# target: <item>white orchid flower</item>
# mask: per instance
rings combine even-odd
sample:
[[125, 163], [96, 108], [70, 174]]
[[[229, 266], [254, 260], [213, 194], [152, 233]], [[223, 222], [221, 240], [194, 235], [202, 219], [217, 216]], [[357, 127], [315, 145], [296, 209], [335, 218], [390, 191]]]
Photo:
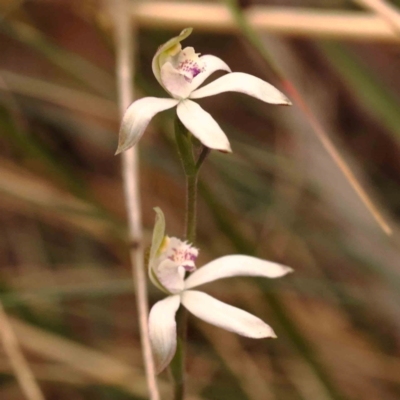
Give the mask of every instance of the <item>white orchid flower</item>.
[[201, 285], [223, 278], [238, 276], [256, 276], [268, 278], [277, 278], [283, 276], [292, 271], [289, 267], [245, 255], [230, 255], [219, 258], [205, 265], [191, 274], [188, 278], [184, 279], [186, 271], [192, 272], [196, 269], [195, 261], [199, 251], [189, 244], [176, 238], [165, 236], [165, 222], [162, 210], [155, 208], [157, 214], [149, 260], [149, 276], [153, 283], [169, 296], [158, 302], [152, 307], [149, 317], [149, 333], [158, 372], [162, 371], [171, 361], [176, 351], [177, 343], [177, 337], [175, 316], [180, 304], [197, 317], [209, 323], [250, 338], [277, 338], [272, 328], [260, 319], [247, 312], [224, 303], [202, 292], [192, 289]]
[[[182, 31], [179, 36], [172, 38], [158, 49], [152, 61], [152, 67], [154, 75], [163, 88], [167, 91], [171, 98], [164, 98], [148, 97], [137, 100], [128, 108], [123, 118], [119, 135], [119, 144], [116, 154], [120, 153], [135, 145], [141, 137], [150, 121], [157, 113], [177, 106], [177, 115], [185, 127], [206, 147], [226, 152], [231, 152], [230, 144], [225, 134], [213, 117], [192, 100], [214, 95], [224, 92], [241, 92], [271, 104], [288, 105], [292, 104], [287, 97], [270, 84], [252, 75], [237, 72], [233, 73], [225, 62], [217, 57], [210, 55], [199, 56], [192, 47], [182, 48], [180, 42], [191, 34], [193, 28], [187, 28]], [[211, 74], [218, 70], [227, 71], [227, 74], [199, 89], [198, 88]]]

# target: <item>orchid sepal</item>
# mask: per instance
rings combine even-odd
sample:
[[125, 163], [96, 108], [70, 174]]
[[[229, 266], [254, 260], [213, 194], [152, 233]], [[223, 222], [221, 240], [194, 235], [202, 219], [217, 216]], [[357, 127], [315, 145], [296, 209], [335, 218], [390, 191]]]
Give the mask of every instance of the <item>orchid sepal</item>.
[[181, 295], [181, 302], [189, 311], [197, 317], [211, 324], [246, 337], [257, 339], [265, 338], [269, 337], [273, 338], [277, 337], [272, 328], [257, 317], [245, 311], [222, 302], [203, 292], [191, 290], [185, 290]]
[[192, 92], [189, 97], [192, 99], [197, 99], [215, 95], [224, 92], [236, 92], [243, 93], [267, 103], [279, 105], [292, 105], [291, 101], [282, 93], [272, 85], [256, 77], [249, 74], [238, 72], [233, 72], [223, 76], [200, 88]]
[[134, 146], [140, 139], [145, 131], [150, 121], [157, 113], [176, 106], [179, 102], [175, 99], [170, 99], [150, 97], [146, 97], [135, 101], [128, 108], [125, 113], [120, 127], [118, 148], [116, 154], [123, 152]]
[[155, 304], [152, 308], [149, 315], [149, 335], [152, 347], [152, 350], [156, 367], [156, 373], [160, 373], [163, 369], [169, 365], [176, 351], [177, 340], [175, 315], [180, 305], [180, 297], [178, 294], [173, 296], [169, 296]]

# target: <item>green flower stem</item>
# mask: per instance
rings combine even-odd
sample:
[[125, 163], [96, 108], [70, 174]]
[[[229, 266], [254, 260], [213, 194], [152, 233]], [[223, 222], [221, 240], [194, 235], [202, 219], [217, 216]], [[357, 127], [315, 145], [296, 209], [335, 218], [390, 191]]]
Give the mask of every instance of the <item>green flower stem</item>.
[[197, 206], [197, 192], [198, 174], [196, 173], [195, 175], [186, 177], [186, 219], [185, 226], [186, 224], [185, 232], [185, 236], [186, 240], [190, 243], [194, 243], [196, 235], [196, 228]]
[[197, 186], [199, 169], [204, 161], [208, 152], [207, 150], [203, 150], [198, 160], [196, 162], [193, 153], [193, 149], [192, 136], [182, 124], [178, 117], [175, 118], [175, 134], [178, 151], [186, 178], [186, 207], [185, 230], [185, 237], [188, 242], [194, 244], [196, 233], [196, 220], [197, 198]]
[[185, 364], [186, 354], [187, 332], [187, 323], [188, 313], [186, 309], [181, 306], [178, 311], [176, 316], [177, 326], [177, 349], [174, 357], [171, 363], [171, 370], [174, 383], [174, 400], [183, 400], [185, 393]]
[[196, 162], [195, 162], [193, 154], [192, 138], [191, 135], [184, 126], [176, 115], [175, 122], [175, 137], [177, 145], [179, 157], [180, 157], [184, 172], [186, 177], [191, 177], [197, 174]]
[[[193, 152], [193, 146], [192, 137], [176, 115], [175, 122], [175, 135], [178, 151], [186, 178], [186, 204], [185, 227], [185, 237], [188, 242], [193, 244], [196, 236], [197, 189], [198, 185], [198, 176], [200, 168], [209, 153], [208, 149], [204, 148], [196, 162]], [[174, 382], [174, 400], [183, 400], [185, 393], [185, 359], [187, 336], [187, 319], [188, 317], [186, 309], [180, 307], [176, 315], [177, 325], [177, 351], [171, 363], [171, 371]]]

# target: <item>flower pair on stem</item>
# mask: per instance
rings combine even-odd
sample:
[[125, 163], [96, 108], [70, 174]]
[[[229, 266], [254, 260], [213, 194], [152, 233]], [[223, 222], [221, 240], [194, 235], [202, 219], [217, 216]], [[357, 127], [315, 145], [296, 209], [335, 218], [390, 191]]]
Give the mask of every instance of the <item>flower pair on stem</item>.
[[[153, 116], [159, 112], [176, 106], [175, 137], [187, 184], [186, 207], [186, 241], [167, 236], [165, 232], [165, 218], [161, 210], [156, 208], [156, 219], [150, 251], [148, 269], [150, 281], [168, 296], [152, 307], [149, 318], [149, 333], [158, 373], [172, 362], [172, 372], [175, 382], [175, 400], [184, 399], [184, 352], [186, 324], [185, 311], [177, 311], [181, 305], [193, 314], [207, 322], [247, 337], [256, 338], [277, 337], [271, 327], [258, 318], [249, 313], [224, 303], [202, 292], [193, 289], [212, 281], [235, 276], [254, 276], [268, 278], [279, 278], [292, 271], [289, 267], [245, 255], [231, 255], [218, 258], [197, 270], [195, 264], [199, 249], [192, 247], [195, 239], [196, 219], [197, 177], [201, 166], [211, 149], [227, 152], [232, 151], [227, 137], [213, 117], [192, 100], [230, 91], [241, 92], [271, 104], [290, 105], [290, 101], [276, 88], [256, 77], [243, 73], [233, 73], [224, 61], [212, 55], [199, 56], [192, 47], [182, 48], [180, 42], [191, 34], [192, 28], [187, 28], [159, 48], [153, 58], [152, 67], [155, 77], [171, 98], [148, 97], [135, 101], [126, 111], [121, 126], [117, 153], [127, 150], [138, 142]], [[213, 73], [219, 70], [229, 73], [200, 88], [201, 84]], [[201, 142], [203, 150], [196, 161], [193, 152], [193, 136]], [[182, 313], [176, 324], [176, 313]]]

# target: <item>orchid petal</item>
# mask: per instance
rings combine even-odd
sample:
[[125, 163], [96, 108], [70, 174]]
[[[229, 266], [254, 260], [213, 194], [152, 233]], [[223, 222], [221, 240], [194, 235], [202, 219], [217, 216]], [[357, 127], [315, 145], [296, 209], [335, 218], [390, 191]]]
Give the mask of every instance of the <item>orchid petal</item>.
[[181, 99], [187, 98], [194, 89], [192, 82], [198, 76], [203, 74], [206, 68], [205, 61], [195, 51], [193, 47], [187, 47], [166, 58], [160, 68], [161, 80], [164, 87], [174, 98]]
[[221, 129], [218, 124], [209, 113], [202, 109], [199, 105], [192, 101], [188, 100], [183, 100], [178, 104], [177, 111], [177, 115], [185, 127], [207, 147], [225, 152], [231, 152], [231, 148], [228, 140], [225, 134]]
[[180, 296], [174, 295], [175, 296], [170, 296], [156, 303], [151, 309], [149, 317], [149, 335], [155, 360], [157, 373], [161, 372], [171, 361], [176, 351], [177, 341], [175, 314], [179, 307], [180, 301]]
[[225, 92], [238, 92], [246, 94], [268, 103], [284, 105], [291, 105], [290, 100], [276, 88], [268, 83], [254, 76], [248, 74], [235, 72], [237, 73], [231, 73], [223, 76], [203, 87], [191, 93], [190, 98], [193, 99], [206, 97]]
[[182, 291], [184, 287], [184, 281], [185, 269], [184, 267], [169, 259], [167, 259], [162, 261], [159, 265], [152, 266], [152, 271], [161, 285], [166, 290], [170, 293], [174, 294], [178, 293]]
[[234, 332], [240, 335], [252, 338], [261, 338], [270, 337], [277, 338], [271, 327], [258, 318], [247, 312], [224, 303], [204, 293], [197, 291], [184, 291], [181, 295], [181, 302], [190, 312], [199, 318], [209, 323], [230, 331]]
[[122, 122], [119, 134], [119, 143], [116, 155], [128, 149], [136, 144], [140, 139], [150, 121], [157, 113], [173, 107], [179, 102], [174, 99], [170, 99], [150, 97], [146, 97], [132, 103], [125, 113]]
[[174, 98], [181, 99], [187, 98], [191, 92], [190, 83], [188, 82], [186, 77], [175, 68], [173, 66], [169, 61], [162, 66], [161, 71], [161, 79], [163, 86]]
[[161, 69], [163, 62], [165, 58], [176, 53], [181, 49], [180, 42], [188, 37], [192, 32], [192, 28], [184, 28], [179, 35], [169, 40], [164, 44], [159, 47], [156, 53], [153, 58], [152, 63], [152, 69], [155, 76], [159, 83], [163, 86], [161, 79]]
[[221, 59], [215, 56], [211, 55], [205, 55], [200, 57], [200, 60], [205, 64], [205, 70], [197, 75], [192, 81], [189, 88], [190, 90], [189, 94], [199, 87], [210, 75], [219, 70], [230, 72], [232, 71], [227, 64]]
[[237, 276], [254, 276], [268, 278], [277, 278], [285, 275], [288, 273], [293, 271], [290, 267], [284, 266], [276, 263], [245, 255], [229, 255], [214, 260], [197, 270], [188, 277], [185, 282], [185, 289], [190, 289], [215, 280]]

